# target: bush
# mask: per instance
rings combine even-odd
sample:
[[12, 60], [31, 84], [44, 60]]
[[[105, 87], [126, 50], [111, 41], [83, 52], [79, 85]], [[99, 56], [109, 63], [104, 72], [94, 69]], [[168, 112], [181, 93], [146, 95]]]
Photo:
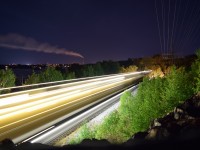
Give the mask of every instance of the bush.
[[81, 140], [87, 139], [91, 139], [95, 137], [95, 131], [94, 130], [90, 130], [86, 123], [85, 124], [81, 126], [79, 136], [76, 137], [70, 140], [72, 141], [68, 142], [72, 145], [81, 143], [83, 141]]
[[166, 80], [163, 90], [164, 88], [163, 98], [167, 103], [168, 106], [167, 111], [174, 110], [172, 109], [181, 103], [185, 100], [189, 98], [193, 95], [192, 86], [191, 82], [190, 84], [191, 79], [189, 78], [191, 78], [188, 73], [187, 74], [184, 68], [175, 69], [177, 68], [174, 65], [171, 69], [169, 74], [167, 74], [166, 79]]
[[120, 137], [117, 135], [121, 133], [117, 130], [120, 128], [118, 128], [120, 120], [119, 122], [119, 115], [117, 111], [115, 111], [113, 112], [107, 117], [105, 119], [101, 125], [97, 127], [96, 134], [95, 133], [95, 138], [100, 140], [101, 139], [106, 139], [111, 142], [118, 141], [118, 137]]
[[27, 80], [25, 81], [25, 85], [35, 84], [40, 83], [40, 80], [39, 75], [34, 72], [32, 74], [28, 76]]
[[197, 57], [196, 61], [193, 63], [191, 69], [192, 67], [191, 72], [191, 73], [194, 77], [193, 84], [194, 88], [193, 89], [194, 93], [198, 93], [200, 90], [200, 49], [198, 49], [196, 53]]
[[[15, 82], [16, 78], [12, 70], [10, 69], [6, 69], [8, 70], [0, 70], [0, 88], [12, 87], [15, 86]], [[2, 90], [4, 91], [0, 91], [0, 94], [10, 92], [10, 90]]]
[[122, 73], [135, 72], [137, 71], [138, 67], [134, 65], [131, 65], [125, 68], [124, 67], [120, 67], [120, 71], [118, 72]]
[[[34, 71], [33, 74], [28, 76], [27, 80], [25, 81], [25, 85], [34, 84], [41, 83], [50, 82], [63, 80], [63, 77], [61, 72], [57, 70], [53, 67], [48, 67], [47, 69], [39, 74], [36, 74]], [[72, 77], [71, 73], [70, 76], [71, 77]]]
[[58, 81], [63, 80], [63, 77], [61, 72], [57, 70], [53, 67], [48, 67], [45, 71], [39, 74], [40, 81], [41, 83], [46, 82]]
[[69, 79], [74, 79], [75, 77], [75, 72], [69, 72], [64, 75], [65, 77], [64, 78], [68, 80]]
[[8, 70], [0, 70], [0, 87], [2, 88], [15, 86], [15, 82], [16, 78], [12, 70], [10, 69], [6, 69]]

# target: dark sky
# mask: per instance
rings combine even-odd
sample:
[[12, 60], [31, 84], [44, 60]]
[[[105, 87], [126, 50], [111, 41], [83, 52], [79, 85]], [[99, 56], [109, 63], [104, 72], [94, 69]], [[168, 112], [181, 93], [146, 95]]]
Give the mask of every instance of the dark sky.
[[[4, 37], [9, 34], [14, 34], [33, 39], [40, 43], [47, 43], [51, 45], [78, 53], [84, 56], [85, 63], [93, 63], [104, 60], [125, 60], [129, 58], [134, 58], [154, 55], [162, 52], [166, 53], [170, 46], [170, 38], [173, 42], [173, 51], [180, 55], [192, 54], [199, 45], [199, 13], [200, 4], [198, 0], [171, 0], [169, 8], [169, 0], [157, 0], [158, 21], [156, 15], [155, 0], [16, 0], [0, 0], [0, 36]], [[56, 63], [67, 63], [82, 62], [81, 58], [67, 55], [23, 50], [10, 48], [0, 47], [0, 64], [13, 63], [21, 64]], [[161, 30], [161, 39], [159, 37], [158, 22]], [[182, 43], [186, 45], [181, 48]], [[173, 28], [173, 19], [175, 22]], [[164, 14], [162, 11], [164, 7]], [[164, 33], [162, 31], [164, 27]], [[176, 12], [174, 16], [175, 9]]]

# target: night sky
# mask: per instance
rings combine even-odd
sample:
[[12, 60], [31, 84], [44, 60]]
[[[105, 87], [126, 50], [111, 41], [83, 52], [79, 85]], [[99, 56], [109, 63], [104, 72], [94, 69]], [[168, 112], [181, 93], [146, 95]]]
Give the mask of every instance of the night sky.
[[[83, 55], [85, 63], [94, 63], [98, 61], [109, 60], [126, 60], [129, 58], [135, 58], [155, 55], [156, 54], [165, 53], [173, 49], [176, 54], [181, 55], [193, 54], [196, 49], [200, 47], [200, 35], [199, 31], [200, 21], [200, 4], [199, 0], [156, 0], [156, 5], [154, 0], [16, 0], [1, 0], [0, 5], [0, 64], [6, 64], [10, 63], [23, 64], [58, 63], [73, 63], [82, 62]], [[73, 53], [68, 54], [69, 51], [73, 51]], [[160, 38], [159, 35], [159, 28], [160, 30]], [[156, 9], [158, 15], [156, 15]]]

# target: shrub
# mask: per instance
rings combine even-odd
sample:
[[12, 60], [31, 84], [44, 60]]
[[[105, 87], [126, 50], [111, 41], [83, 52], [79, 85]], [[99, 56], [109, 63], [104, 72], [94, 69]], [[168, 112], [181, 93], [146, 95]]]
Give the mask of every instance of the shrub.
[[87, 124], [84, 124], [81, 128], [81, 130], [80, 135], [81, 139], [90, 139], [94, 138], [95, 134], [95, 131], [94, 130], [90, 130], [90, 129]]
[[109, 116], [105, 118], [101, 125], [97, 127], [96, 133], [95, 136], [96, 139], [106, 139], [111, 142], [117, 141], [119, 132], [116, 130], [118, 130], [118, 126], [117, 128], [119, 121], [120, 123], [119, 119], [119, 115], [117, 111], [113, 111], [115, 112], [112, 112]]
[[15, 82], [16, 78], [12, 70], [10, 69], [6, 69], [8, 70], [0, 70], [0, 87], [4, 88], [5, 87], [10, 87], [15, 86]]
[[118, 72], [123, 73], [133, 72], [137, 71], [138, 67], [134, 65], [131, 65], [125, 68], [126, 67], [120, 67], [120, 71]]
[[198, 93], [200, 90], [200, 49], [198, 49], [196, 53], [197, 57], [196, 61], [193, 63], [191, 69], [192, 67], [191, 72], [191, 73], [194, 77], [193, 83], [194, 87], [193, 89], [194, 93]]
[[39, 74], [40, 82], [42, 83], [43, 82], [47, 82], [58, 81], [63, 80], [63, 76], [62, 76], [61, 72], [52, 67], [48, 67], [45, 71]]
[[191, 97], [193, 93], [192, 89], [192, 85], [190, 82], [190, 77], [188, 73], [187, 74], [184, 68], [175, 69], [177, 68], [174, 66], [173, 66], [168, 75], [167, 73], [166, 80], [163, 90], [164, 90], [163, 96], [162, 96], [165, 101], [166, 101], [168, 106], [167, 111], [169, 111], [173, 109], [175, 107], [181, 103], [185, 100]]
[[33, 84], [40, 83], [40, 80], [39, 75], [34, 72], [32, 74], [28, 76], [27, 80], [25, 81], [25, 85]]
[[[0, 88], [12, 87], [15, 86], [15, 82], [16, 78], [12, 70], [10, 69], [6, 69], [8, 70], [0, 70]], [[2, 90], [4, 91], [0, 91], [0, 94], [6, 93], [11, 91], [9, 90]]]
[[69, 72], [64, 75], [65, 77], [65, 79], [74, 79], [75, 77], [75, 72]]

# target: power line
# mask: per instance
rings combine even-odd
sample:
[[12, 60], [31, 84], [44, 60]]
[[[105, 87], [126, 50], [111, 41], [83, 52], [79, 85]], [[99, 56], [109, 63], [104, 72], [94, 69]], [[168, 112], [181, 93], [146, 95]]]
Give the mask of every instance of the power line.
[[168, 32], [167, 45], [167, 51], [169, 51], [169, 39], [170, 33], [169, 35], [170, 31], [169, 33], [170, 29], [169, 26], [170, 26], [169, 22], [170, 14], [170, 7], [171, 9], [170, 4], [170, 0], [169, 0], [169, 4], [168, 9], [169, 10], [168, 13]]
[[167, 54], [173, 54], [175, 50], [177, 51], [178, 49], [183, 50], [188, 47], [192, 45], [194, 47], [199, 44], [195, 42], [199, 40], [200, 40], [199, 36], [200, 28], [200, 10], [199, 1], [192, 1], [188, 0], [183, 2], [183, 0], [163, 0], [157, 1], [155, 0], [155, 8], [157, 23], [158, 28], [160, 45], [162, 54], [166, 55]]
[[172, 30], [171, 41], [171, 55], [173, 52], [173, 39], [174, 31], [174, 27], [176, 15], [176, 9], [177, 1], [175, 1], [175, 8], [173, 22]]
[[163, 47], [161, 37], [161, 33], [159, 21], [158, 15], [158, 11], [157, 7], [156, 0], [155, 1], [155, 5], [156, 15], [158, 28], [159, 33], [160, 45], [161, 49], [161, 53], [163, 53]]
[[164, 19], [165, 15], [164, 4], [164, 0], [161, 1], [162, 9], [162, 17], [163, 25], [162, 23], [163, 27], [163, 45], [164, 55], [166, 53], [165, 50], [165, 17]]

